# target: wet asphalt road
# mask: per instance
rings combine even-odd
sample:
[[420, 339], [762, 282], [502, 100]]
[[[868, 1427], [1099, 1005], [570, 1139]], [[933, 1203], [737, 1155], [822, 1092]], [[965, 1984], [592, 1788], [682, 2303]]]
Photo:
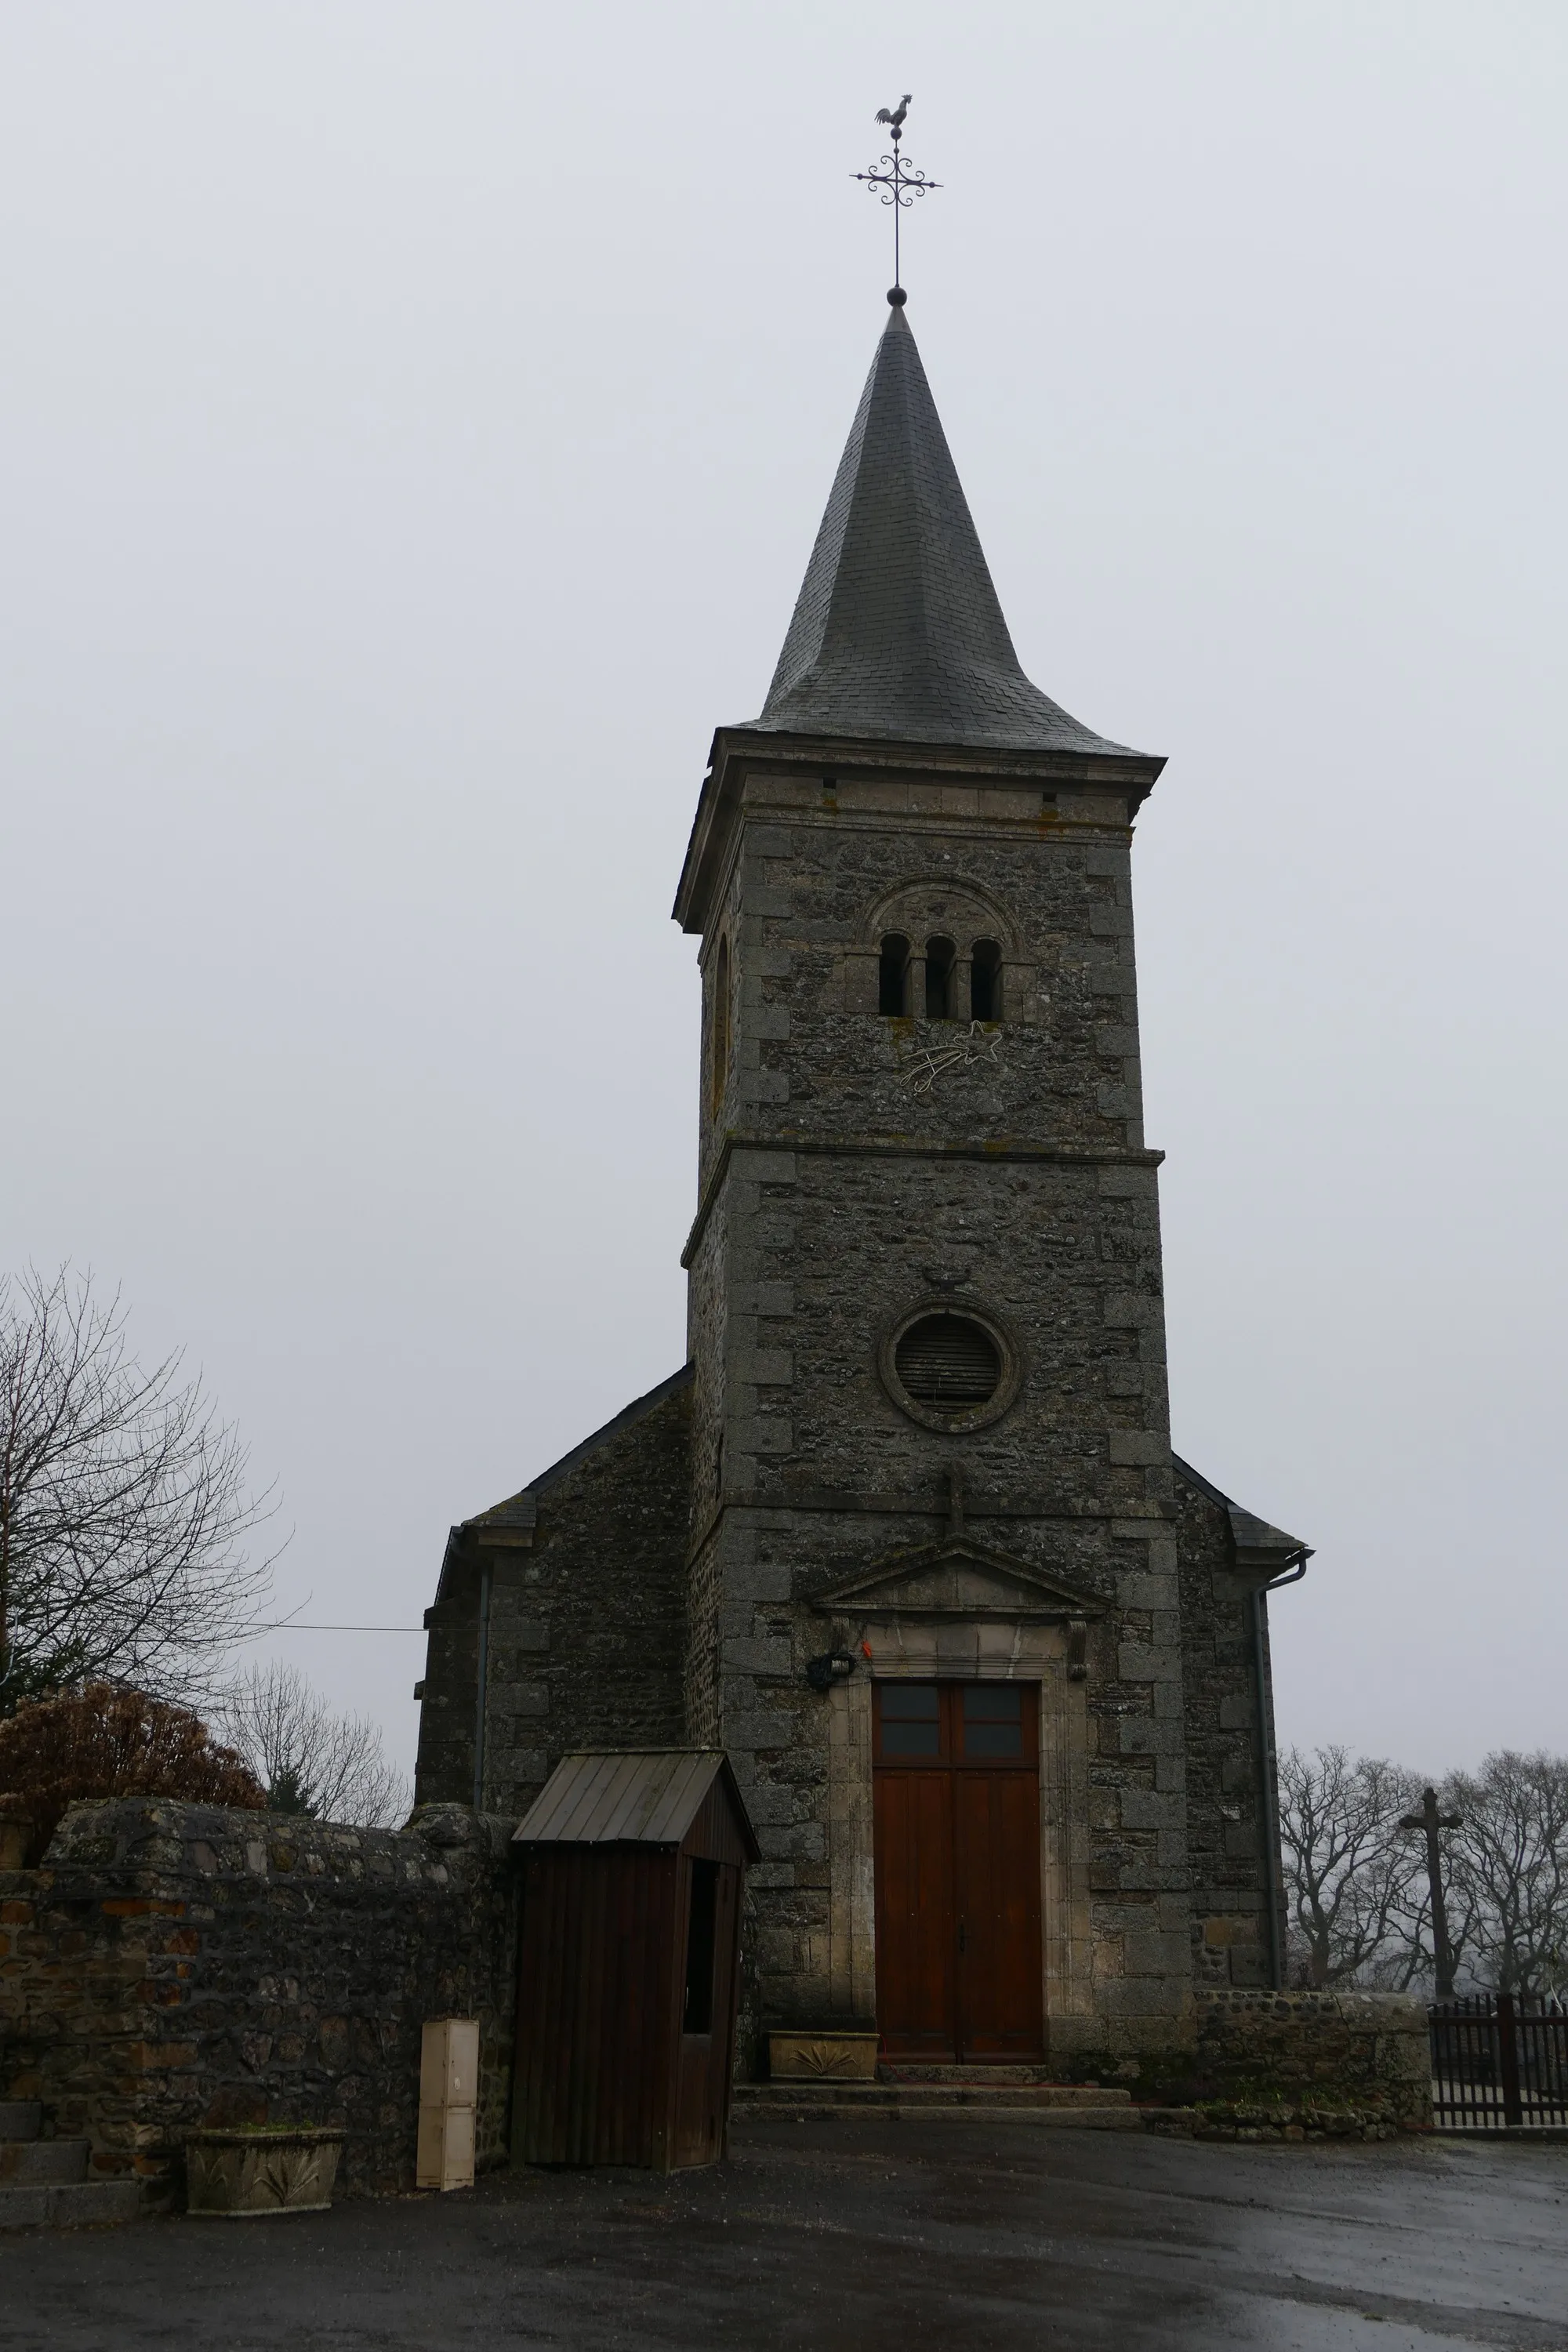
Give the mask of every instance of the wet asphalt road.
[[749, 2352], [906, 2352], [910, 2349], [1245, 2347], [1258, 2352], [1455, 2352], [1472, 2346], [1568, 2352], [1568, 2147], [1418, 2141], [1365, 2147], [1207, 2145], [1001, 2123], [807, 2122], [748, 2118], [724, 2166], [663, 2183], [631, 2173], [496, 2176], [468, 2194], [340, 2206], [330, 2214], [248, 2222], [172, 2220], [116, 2231], [0, 2237], [0, 2344], [8, 2352], [118, 2352], [121, 2349], [447, 2352], [447, 2347], [749, 2347]]

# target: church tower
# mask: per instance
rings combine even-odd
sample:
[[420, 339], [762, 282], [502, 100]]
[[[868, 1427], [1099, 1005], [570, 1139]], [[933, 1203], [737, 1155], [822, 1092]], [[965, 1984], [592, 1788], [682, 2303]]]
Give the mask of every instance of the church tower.
[[1190, 2012], [1193, 1964], [1182, 1624], [1166, 1386], [1156, 1153], [1143, 1140], [1131, 881], [1131, 823], [1163, 762], [1093, 733], [1040, 692], [1020, 667], [897, 289], [762, 714], [715, 737], [674, 912], [701, 943], [703, 1020], [699, 1202], [686, 1252], [695, 1381], [687, 1675], [688, 1737], [728, 1748], [765, 1853], [755, 1874], [759, 2017], [798, 2027], [878, 2023], [888, 2055], [1022, 2059], [1086, 2044], [1169, 2042]]

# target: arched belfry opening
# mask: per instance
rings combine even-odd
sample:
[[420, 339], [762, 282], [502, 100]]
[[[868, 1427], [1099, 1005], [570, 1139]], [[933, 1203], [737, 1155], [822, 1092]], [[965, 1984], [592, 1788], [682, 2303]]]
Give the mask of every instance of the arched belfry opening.
[[946, 1021], [957, 1017], [957, 948], [954, 940], [938, 934], [926, 940], [924, 958], [924, 1011], [927, 1021]]
[[904, 1017], [910, 1012], [910, 941], [905, 934], [894, 932], [884, 936], [880, 943], [879, 961], [879, 1013], [885, 1016]]
[[983, 1023], [997, 1023], [1003, 1019], [1002, 954], [999, 943], [995, 940], [983, 939], [973, 943], [971, 952], [970, 1011], [972, 1019]]

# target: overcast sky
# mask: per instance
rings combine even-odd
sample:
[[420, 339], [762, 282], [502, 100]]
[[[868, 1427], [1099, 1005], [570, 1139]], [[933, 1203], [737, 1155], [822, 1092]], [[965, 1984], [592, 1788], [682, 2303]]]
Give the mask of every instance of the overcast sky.
[[[847, 176], [879, 153], [874, 109], [912, 89], [908, 152], [943, 184], [907, 226], [909, 313], [1026, 668], [1093, 729], [1170, 756], [1134, 850], [1149, 1138], [1162, 1148], [1174, 1442], [1211, 1479], [1318, 1548], [1306, 1582], [1275, 1604], [1281, 1737], [1347, 1742], [1435, 1768], [1503, 1743], [1564, 1748], [1563, 1474], [1563, 271], [1568, 16], [1557, 0], [1232, 0], [536, 6], [510, 0], [5, 1], [0, 24], [4, 1079], [0, 1265], [72, 1258], [123, 1289], [143, 1349], [187, 1344], [295, 1528], [278, 1588], [307, 1618], [417, 1626], [451, 1522], [502, 1497], [681, 1361], [696, 1119], [696, 960], [668, 914], [712, 727], [759, 709], [886, 304], [889, 216]], [[412, 1754], [422, 1640], [292, 1633], [275, 1645]]]

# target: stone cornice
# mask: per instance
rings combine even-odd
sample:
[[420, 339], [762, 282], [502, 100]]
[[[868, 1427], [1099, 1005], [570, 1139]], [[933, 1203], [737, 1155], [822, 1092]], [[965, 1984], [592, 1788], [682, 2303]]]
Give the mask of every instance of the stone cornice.
[[689, 1270], [735, 1151], [859, 1158], [892, 1157], [921, 1160], [953, 1160], [998, 1163], [1036, 1162], [1070, 1166], [1114, 1165], [1155, 1169], [1163, 1161], [1163, 1151], [1119, 1146], [1078, 1146], [1016, 1139], [945, 1140], [924, 1140], [902, 1135], [812, 1135], [786, 1130], [752, 1131], [731, 1129], [726, 1133], [705, 1183], [679, 1264]]
[[886, 776], [889, 772], [931, 781], [1028, 789], [1058, 784], [1097, 784], [1124, 797], [1130, 819], [1152, 788], [1164, 764], [1163, 758], [1121, 751], [1097, 755], [1078, 751], [1028, 752], [996, 749], [794, 735], [742, 728], [718, 730], [694, 819], [673, 911], [674, 918], [687, 931], [705, 930], [716, 877], [739, 807], [743, 779], [750, 767], [782, 773], [796, 768], [840, 776]]
[[[816, 1487], [777, 1493], [728, 1494], [716, 1497], [689, 1537], [685, 1565], [689, 1569], [728, 1516], [734, 1513], [766, 1526], [782, 1525], [802, 1512], [845, 1517], [922, 1517], [941, 1528], [949, 1512], [946, 1502], [847, 1489]], [[1158, 1503], [1138, 1511], [1120, 1504], [1073, 1502], [1060, 1496], [1045, 1498], [964, 1497], [965, 1520], [1017, 1519], [1040, 1524], [1109, 1525], [1116, 1540], [1153, 1541], [1173, 1534], [1174, 1513]]]
[[[946, 1500], [821, 1486], [793, 1489], [774, 1495], [755, 1494], [745, 1498], [745, 1507], [759, 1510], [806, 1510], [837, 1513], [921, 1517], [944, 1523], [950, 1509]], [[1077, 1501], [1062, 1496], [991, 1496], [964, 1493], [964, 1520], [991, 1518], [1048, 1521], [1123, 1521], [1133, 1516], [1146, 1517], [1152, 1525], [1168, 1526], [1174, 1514], [1160, 1506], [1134, 1515], [1121, 1505], [1108, 1507], [1102, 1501]], [[731, 1507], [738, 1507], [741, 1497], [728, 1497]]]

